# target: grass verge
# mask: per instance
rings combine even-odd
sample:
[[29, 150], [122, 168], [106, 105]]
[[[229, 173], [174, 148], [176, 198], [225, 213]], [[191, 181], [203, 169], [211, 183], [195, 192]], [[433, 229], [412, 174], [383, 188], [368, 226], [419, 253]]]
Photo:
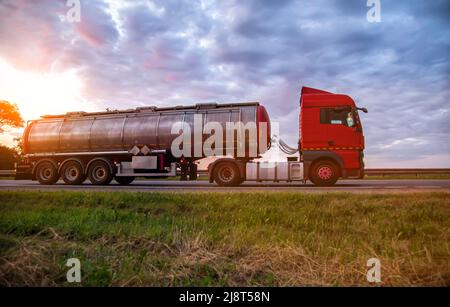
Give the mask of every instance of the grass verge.
[[121, 286], [125, 285], [172, 286], [229, 286], [366, 285], [367, 259], [375, 257], [381, 259], [382, 285], [450, 285], [450, 199], [448, 193], [385, 194], [361, 194], [339, 193], [313, 194], [260, 192], [248, 193], [188, 193], [68, 192], [0, 192], [0, 286], [42, 286], [67, 285], [65, 261], [76, 256], [82, 263], [82, 286]]

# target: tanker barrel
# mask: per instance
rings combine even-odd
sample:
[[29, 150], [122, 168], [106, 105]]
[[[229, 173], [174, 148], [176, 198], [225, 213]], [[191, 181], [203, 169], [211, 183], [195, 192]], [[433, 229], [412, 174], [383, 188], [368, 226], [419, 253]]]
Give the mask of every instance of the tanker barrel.
[[[259, 127], [259, 123], [266, 122], [268, 126], [267, 137], [270, 141], [270, 120], [265, 108], [257, 103], [235, 103], [225, 104], [210, 103], [197, 105], [158, 108], [153, 106], [136, 108], [132, 110], [99, 112], [90, 113], [84, 112], [73, 112], [63, 115], [45, 116], [38, 120], [32, 121], [24, 131], [24, 145], [27, 154], [48, 153], [76, 153], [118, 152], [122, 151], [126, 153], [135, 147], [141, 148], [145, 146], [149, 149], [149, 153], [156, 154], [171, 153], [171, 145], [177, 135], [172, 133], [172, 129], [175, 123], [182, 122], [190, 126], [191, 135], [190, 140], [194, 141], [194, 118], [196, 114], [201, 115], [202, 126], [210, 122], [219, 122], [225, 132], [227, 122], [242, 122], [244, 125], [253, 122]], [[266, 149], [262, 149], [258, 154], [263, 153], [271, 145], [269, 141]], [[202, 145], [209, 136], [203, 134]], [[249, 142], [246, 138], [246, 148]]]

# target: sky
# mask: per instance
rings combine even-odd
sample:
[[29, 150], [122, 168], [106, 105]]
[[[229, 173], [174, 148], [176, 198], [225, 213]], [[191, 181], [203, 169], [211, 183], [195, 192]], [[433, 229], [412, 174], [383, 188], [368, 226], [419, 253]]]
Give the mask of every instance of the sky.
[[[66, 0], [0, 0], [0, 99], [17, 103], [24, 118], [29, 121], [42, 115], [84, 110], [124, 109], [147, 105], [165, 106], [184, 105], [205, 102], [225, 102], [259, 101], [266, 107], [272, 120], [279, 122], [281, 137], [293, 146], [298, 142], [299, 94], [303, 85], [352, 96], [359, 106], [369, 108], [369, 114], [361, 114], [366, 140], [366, 167], [450, 167], [450, 26], [450, 0], [381, 0], [380, 22], [369, 22], [367, 0], [333, 0], [275, 1], [267, 0], [225, 1], [197, 0], [183, 1], [132, 1], [80, 0], [80, 22], [74, 22], [68, 18], [69, 7]], [[12, 137], [21, 135], [21, 130], [11, 130], [0, 137], [1, 144], [12, 145]]]

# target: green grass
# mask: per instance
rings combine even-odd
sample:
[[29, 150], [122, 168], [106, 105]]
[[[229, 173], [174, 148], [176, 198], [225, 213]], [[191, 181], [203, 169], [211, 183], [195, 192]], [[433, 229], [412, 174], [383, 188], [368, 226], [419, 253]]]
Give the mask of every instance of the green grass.
[[366, 260], [375, 256], [381, 260], [383, 285], [450, 285], [450, 198], [448, 193], [382, 194], [362, 194], [340, 193], [315, 194], [259, 192], [251, 193], [163, 193], [91, 192], [0, 192], [0, 285], [67, 285], [65, 261], [72, 257], [80, 258], [82, 267], [82, 286], [129, 285], [176, 286], [182, 285], [235, 286], [258, 285], [268, 286], [303, 285], [369, 285], [366, 280]]

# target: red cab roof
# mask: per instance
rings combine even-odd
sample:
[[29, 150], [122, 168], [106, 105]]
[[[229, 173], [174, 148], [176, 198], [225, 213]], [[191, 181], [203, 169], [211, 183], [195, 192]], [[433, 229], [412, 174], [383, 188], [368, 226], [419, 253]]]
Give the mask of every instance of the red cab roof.
[[331, 93], [323, 90], [307, 87], [302, 87], [301, 95], [308, 94], [333, 94]]
[[351, 97], [347, 95], [341, 94], [336, 94], [322, 90], [308, 87], [302, 87], [300, 103], [302, 107], [312, 107], [333, 106], [346, 105], [355, 106], [355, 103]]

